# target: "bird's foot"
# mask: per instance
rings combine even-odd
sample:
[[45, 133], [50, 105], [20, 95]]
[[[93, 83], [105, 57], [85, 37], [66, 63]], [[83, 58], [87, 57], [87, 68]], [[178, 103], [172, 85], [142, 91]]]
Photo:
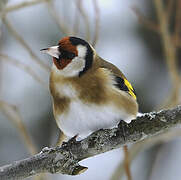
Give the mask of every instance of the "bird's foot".
[[69, 139], [68, 143], [72, 143], [76, 142], [76, 138], [77, 138], [79, 134], [77, 134], [74, 136], [70, 139]]

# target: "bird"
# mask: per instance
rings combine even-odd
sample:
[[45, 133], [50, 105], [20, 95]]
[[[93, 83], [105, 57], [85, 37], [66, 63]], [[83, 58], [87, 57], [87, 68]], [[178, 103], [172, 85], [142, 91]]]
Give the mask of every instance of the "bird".
[[130, 123], [132, 119], [136, 118], [138, 111], [138, 105], [135, 91], [131, 84], [120, 70], [116, 66], [100, 57], [92, 46], [91, 44], [80, 38], [71, 36], [68, 36], [61, 39], [56, 46], [42, 49], [41, 51], [52, 56], [53, 61], [50, 74], [49, 85], [53, 106], [53, 113], [58, 126], [65, 136], [69, 138], [77, 136], [81, 139], [100, 129], [104, 129], [116, 127], [121, 120], [127, 123]]

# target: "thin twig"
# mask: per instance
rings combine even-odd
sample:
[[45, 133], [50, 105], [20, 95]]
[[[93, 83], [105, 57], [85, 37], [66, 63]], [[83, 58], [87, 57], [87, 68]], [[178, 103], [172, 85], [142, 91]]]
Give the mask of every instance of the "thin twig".
[[17, 32], [11, 24], [7, 18], [3, 17], [2, 19], [3, 23], [4, 23], [11, 34], [27, 51], [31, 57], [34, 62], [36, 63], [45, 70], [48, 71], [50, 71], [50, 67], [46, 64], [37, 56], [35, 54], [29, 46], [25, 41], [20, 34], [17, 33]]
[[31, 154], [33, 154], [37, 153], [36, 147], [35, 146], [32, 141], [24, 124], [18, 108], [14, 105], [12, 105], [4, 101], [1, 101], [0, 99], [0, 110], [7, 116], [10, 121], [11, 119], [11, 123], [12, 121], [16, 127], [23, 138], [24, 142], [26, 145], [26, 146]]
[[[156, 32], [156, 33], [160, 34], [160, 29], [159, 25], [158, 25], [154, 22], [145, 17], [137, 7], [132, 7], [132, 9], [137, 17], [140, 24], [144, 25], [144, 27], [152, 31], [152, 32]], [[171, 38], [172, 43], [177, 47], [181, 48], [181, 41], [180, 37], [177, 38], [177, 42], [175, 42], [175, 38], [173, 35]]]
[[[23, 122], [21, 115], [17, 106], [10, 104], [4, 101], [1, 101], [0, 99], [0, 111], [2, 111], [7, 118], [14, 124], [20, 134], [20, 135], [23, 139], [23, 141], [31, 155], [33, 155], [37, 153], [38, 152], [30, 136], [24, 123]], [[45, 174], [41, 174], [38, 176], [36, 176], [32, 179], [37, 180], [41, 180], [47, 179]]]
[[0, 97], [1, 99], [2, 89], [2, 85], [3, 73], [2, 74], [3, 70], [3, 64], [0, 60]]
[[[144, 140], [142, 141], [137, 143], [132, 146], [129, 150], [129, 157], [130, 165], [133, 161], [138, 155], [141, 151], [141, 150], [145, 150], [144, 147]], [[110, 180], [117, 180], [122, 179], [125, 174], [125, 165], [124, 161], [121, 161], [119, 165], [118, 165], [114, 171], [114, 172], [111, 177]]]
[[124, 153], [124, 168], [126, 173], [127, 179], [128, 180], [132, 180], [131, 172], [130, 167], [130, 154], [128, 150], [128, 146], [127, 145], [123, 147]]
[[0, 61], [0, 97], [1, 99], [2, 91], [2, 87], [3, 73], [3, 63], [4, 62]]
[[11, 57], [4, 54], [0, 53], [0, 61], [3, 61], [11, 64], [15, 66], [16, 67], [17, 67], [21, 69], [25, 72], [27, 73], [34, 79], [42, 85], [47, 88], [47, 86], [45, 82], [37, 75], [31, 67], [13, 58], [11, 58]]
[[34, 0], [28, 1], [26, 0], [26, 1], [12, 5], [7, 6], [4, 11], [4, 13], [7, 13], [21, 9], [21, 8], [25, 8], [30, 6], [39, 4], [48, 1], [46, 0]]
[[169, 31], [169, 25], [167, 17], [166, 19], [166, 14], [162, 0], [154, 0], [156, 11], [158, 19], [160, 26], [160, 31], [163, 43], [165, 55], [166, 60], [172, 83], [173, 90], [174, 94], [173, 99], [173, 105], [177, 105], [179, 101], [179, 93], [180, 83], [179, 83], [181, 80], [178, 73], [177, 69], [176, 60], [176, 50], [172, 42], [171, 35]]
[[68, 35], [70, 34], [69, 30], [67, 26], [68, 25], [64, 23], [62, 19], [60, 19], [60, 17], [57, 13], [53, 3], [55, 3], [51, 0], [48, 0], [47, 3], [48, 10], [51, 16], [55, 22], [62, 33], [67, 36]]
[[[169, 97], [166, 101], [162, 103], [159, 108], [155, 108], [157, 109], [166, 108], [172, 107], [179, 103], [178, 100], [179, 93], [179, 89], [181, 85], [181, 83], [179, 75], [177, 71], [176, 64], [173, 62], [176, 61], [175, 58], [170, 58], [172, 56], [169, 56], [169, 61], [168, 58], [168, 57], [166, 54], [167, 60], [167, 64], [170, 71], [170, 69], [174, 71], [174, 72], [171, 71], [170, 75], [176, 74], [173, 76], [175, 80], [174, 80], [173, 84], [173, 88], [174, 87], [172, 91], [170, 96]], [[159, 25], [157, 25], [153, 22], [144, 17], [144, 15], [140, 12], [138, 8], [134, 7], [133, 6], [133, 11], [134, 11], [138, 18], [140, 23], [141, 23], [147, 28], [153, 31], [159, 33], [162, 37], [161, 31]], [[177, 39], [177, 45], [176, 42], [174, 40], [174, 36], [171, 36], [171, 34], [169, 34], [170, 38], [169, 38], [172, 43], [172, 48], [173, 50], [173, 44], [174, 46], [179, 47], [181, 47], [181, 41], [180, 39], [181, 38]], [[176, 52], [174, 52], [171, 50], [174, 54], [174, 57], [176, 57]], [[168, 15], [165, 15], [165, 17], [166, 19]], [[167, 42], [168, 46], [169, 48], [169, 44]], [[171, 77], [172, 81], [174, 79]]]
[[[176, 129], [176, 130], [169, 131], [165, 133], [158, 135], [152, 138], [149, 138], [137, 143], [132, 145], [129, 149], [130, 164], [141, 152], [142, 152], [151, 147], [161, 143], [170, 141], [177, 137], [181, 136], [181, 132], [180, 129]], [[110, 180], [115, 180], [122, 179], [125, 172], [124, 169], [124, 162], [121, 162], [117, 167], [115, 171]]]
[[[158, 25], [155, 23], [149, 20], [140, 12], [138, 8], [134, 7], [133, 6], [133, 11], [134, 11], [138, 18], [140, 23], [141, 23], [147, 28], [153, 31], [154, 32], [161, 34], [161, 32]], [[143, 144], [145, 142], [133, 145], [133, 148], [129, 149], [130, 159], [130, 161], [132, 161], [134, 156], [134, 159], [142, 149], [143, 150], [147, 147], [146, 145], [149, 144], [147, 141], [150, 142], [149, 140], [146, 140], [145, 145]], [[121, 179], [124, 173], [125, 173], [124, 168], [125, 164], [123, 160], [114, 173], [111, 179], [112, 180], [114, 180]], [[172, 98], [169, 98], [169, 102], [172, 102], [173, 98], [174, 100], [173, 96], [175, 96], [175, 92], [172, 92]], [[152, 144], [159, 142], [159, 138], [156, 139], [152, 141], [155, 142]], [[168, 11], [171, 11], [172, 6], [170, 3], [169, 7], [171, 9]], [[180, 82], [177, 82], [177, 84], [180, 84]], [[174, 41], [171, 42], [174, 43]], [[169, 107], [171, 107], [170, 105]], [[168, 18], [168, 15], [167, 16]], [[173, 104], [172, 105], [173, 107]]]
[[[166, 17], [168, 21], [170, 20], [173, 9], [175, 0], [168, 0], [167, 6], [166, 9]], [[178, 1], [179, 1], [180, 0], [178, 0]]]
[[98, 40], [99, 33], [100, 19], [100, 10], [99, 9], [97, 0], [93, 0], [94, 9], [95, 15], [95, 28], [94, 32], [93, 43], [92, 44], [94, 48]]
[[77, 9], [78, 9], [78, 2], [79, 4], [78, 0], [73, 1], [75, 2], [75, 7], [76, 7], [74, 19], [73, 29], [72, 33], [73, 35], [77, 35], [79, 32], [79, 27], [80, 23], [79, 12]]
[[181, 0], [177, 0], [176, 10], [175, 25], [174, 40], [176, 45], [180, 44], [179, 43], [180, 38], [181, 26]]
[[[76, 141], [74, 138], [63, 144], [61, 147], [51, 148], [46, 147], [38, 154], [29, 158], [20, 161], [15, 163], [0, 167], [0, 178], [4, 180], [11, 180], [23, 178], [31, 176], [40, 173], [50, 172], [51, 173], [59, 173], [72, 175], [76, 175], [83, 172], [88, 169], [78, 164], [79, 161], [114, 149], [119, 148], [124, 145], [137, 142], [152, 136], [154, 135], [158, 135], [158, 133], [162, 133], [167, 130], [181, 124], [181, 106], [178, 106], [177, 108], [169, 110], [165, 110], [158, 112], [153, 112], [147, 113], [140, 117], [138, 117], [129, 124], [123, 122], [117, 128], [109, 129], [102, 129], [95, 132], [86, 138], [80, 141]], [[124, 132], [121, 126], [124, 123]]]
[[89, 41], [90, 41], [90, 27], [88, 15], [86, 14], [84, 8], [82, 6], [82, 0], [78, 0], [78, 9], [80, 13], [81, 14], [84, 21], [85, 26], [86, 30], [86, 40]]
[[[179, 94], [181, 82], [181, 79], [178, 72], [176, 63], [177, 59], [177, 55], [176, 52], [178, 45], [177, 45], [180, 40], [179, 36], [180, 30], [180, 22], [178, 22], [181, 16], [180, 12], [180, 8], [177, 7], [176, 10], [176, 18], [175, 29], [175, 33], [173, 36], [169, 30], [170, 29], [169, 25], [170, 25], [169, 21], [170, 21], [171, 12], [173, 8], [173, 2], [169, 2], [169, 3], [166, 10], [165, 5], [165, 4], [163, 0], [154, 0], [154, 2], [158, 19], [160, 27], [160, 35], [162, 39], [163, 43], [164, 50], [167, 64], [171, 79], [173, 88], [171, 93], [171, 97], [166, 104], [164, 102], [164, 107], [172, 107], [178, 104], [179, 102]], [[181, 3], [177, 1], [178, 2], [177, 6], [181, 7]], [[174, 40], [173, 38], [174, 36]]]
[[137, 7], [132, 7], [133, 12], [134, 12], [137, 17], [139, 22], [145, 26], [146, 28], [154, 32], [160, 33], [159, 25], [158, 25], [152, 21], [146, 18], [140, 11]]

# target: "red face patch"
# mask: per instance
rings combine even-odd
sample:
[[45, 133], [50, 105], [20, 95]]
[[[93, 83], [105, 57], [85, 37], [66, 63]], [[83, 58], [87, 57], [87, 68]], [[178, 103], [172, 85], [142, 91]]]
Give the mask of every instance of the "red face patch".
[[76, 54], [76, 56], [78, 56], [78, 52], [76, 48], [76, 46], [72, 45], [72, 44], [69, 39], [69, 37], [65, 37], [59, 41], [59, 43], [60, 49], [71, 52]]
[[[58, 46], [59, 44], [59, 50], [61, 54], [61, 51], [65, 51], [73, 53], [77, 56], [78, 56], [78, 52], [76, 48], [76, 46], [72, 45], [72, 44], [69, 39], [69, 37], [65, 37], [59, 41]], [[57, 68], [59, 69], [63, 69], [73, 60], [71, 59], [67, 59], [61, 58], [63, 59], [58, 59], [54, 57], [53, 56], [53, 61]]]
[[60, 69], [60, 70], [65, 68], [72, 60], [70, 59], [64, 59], [58, 60], [57, 58], [53, 57], [53, 61], [57, 68]]

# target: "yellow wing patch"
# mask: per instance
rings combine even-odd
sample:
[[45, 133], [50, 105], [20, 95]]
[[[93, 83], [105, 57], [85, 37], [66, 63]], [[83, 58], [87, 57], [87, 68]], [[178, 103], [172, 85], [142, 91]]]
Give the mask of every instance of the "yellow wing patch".
[[128, 80], [124, 78], [124, 82], [127, 87], [129, 91], [128, 92], [135, 100], [136, 98], [136, 94], [135, 96], [134, 90], [131, 84], [131, 82], [130, 84]]

